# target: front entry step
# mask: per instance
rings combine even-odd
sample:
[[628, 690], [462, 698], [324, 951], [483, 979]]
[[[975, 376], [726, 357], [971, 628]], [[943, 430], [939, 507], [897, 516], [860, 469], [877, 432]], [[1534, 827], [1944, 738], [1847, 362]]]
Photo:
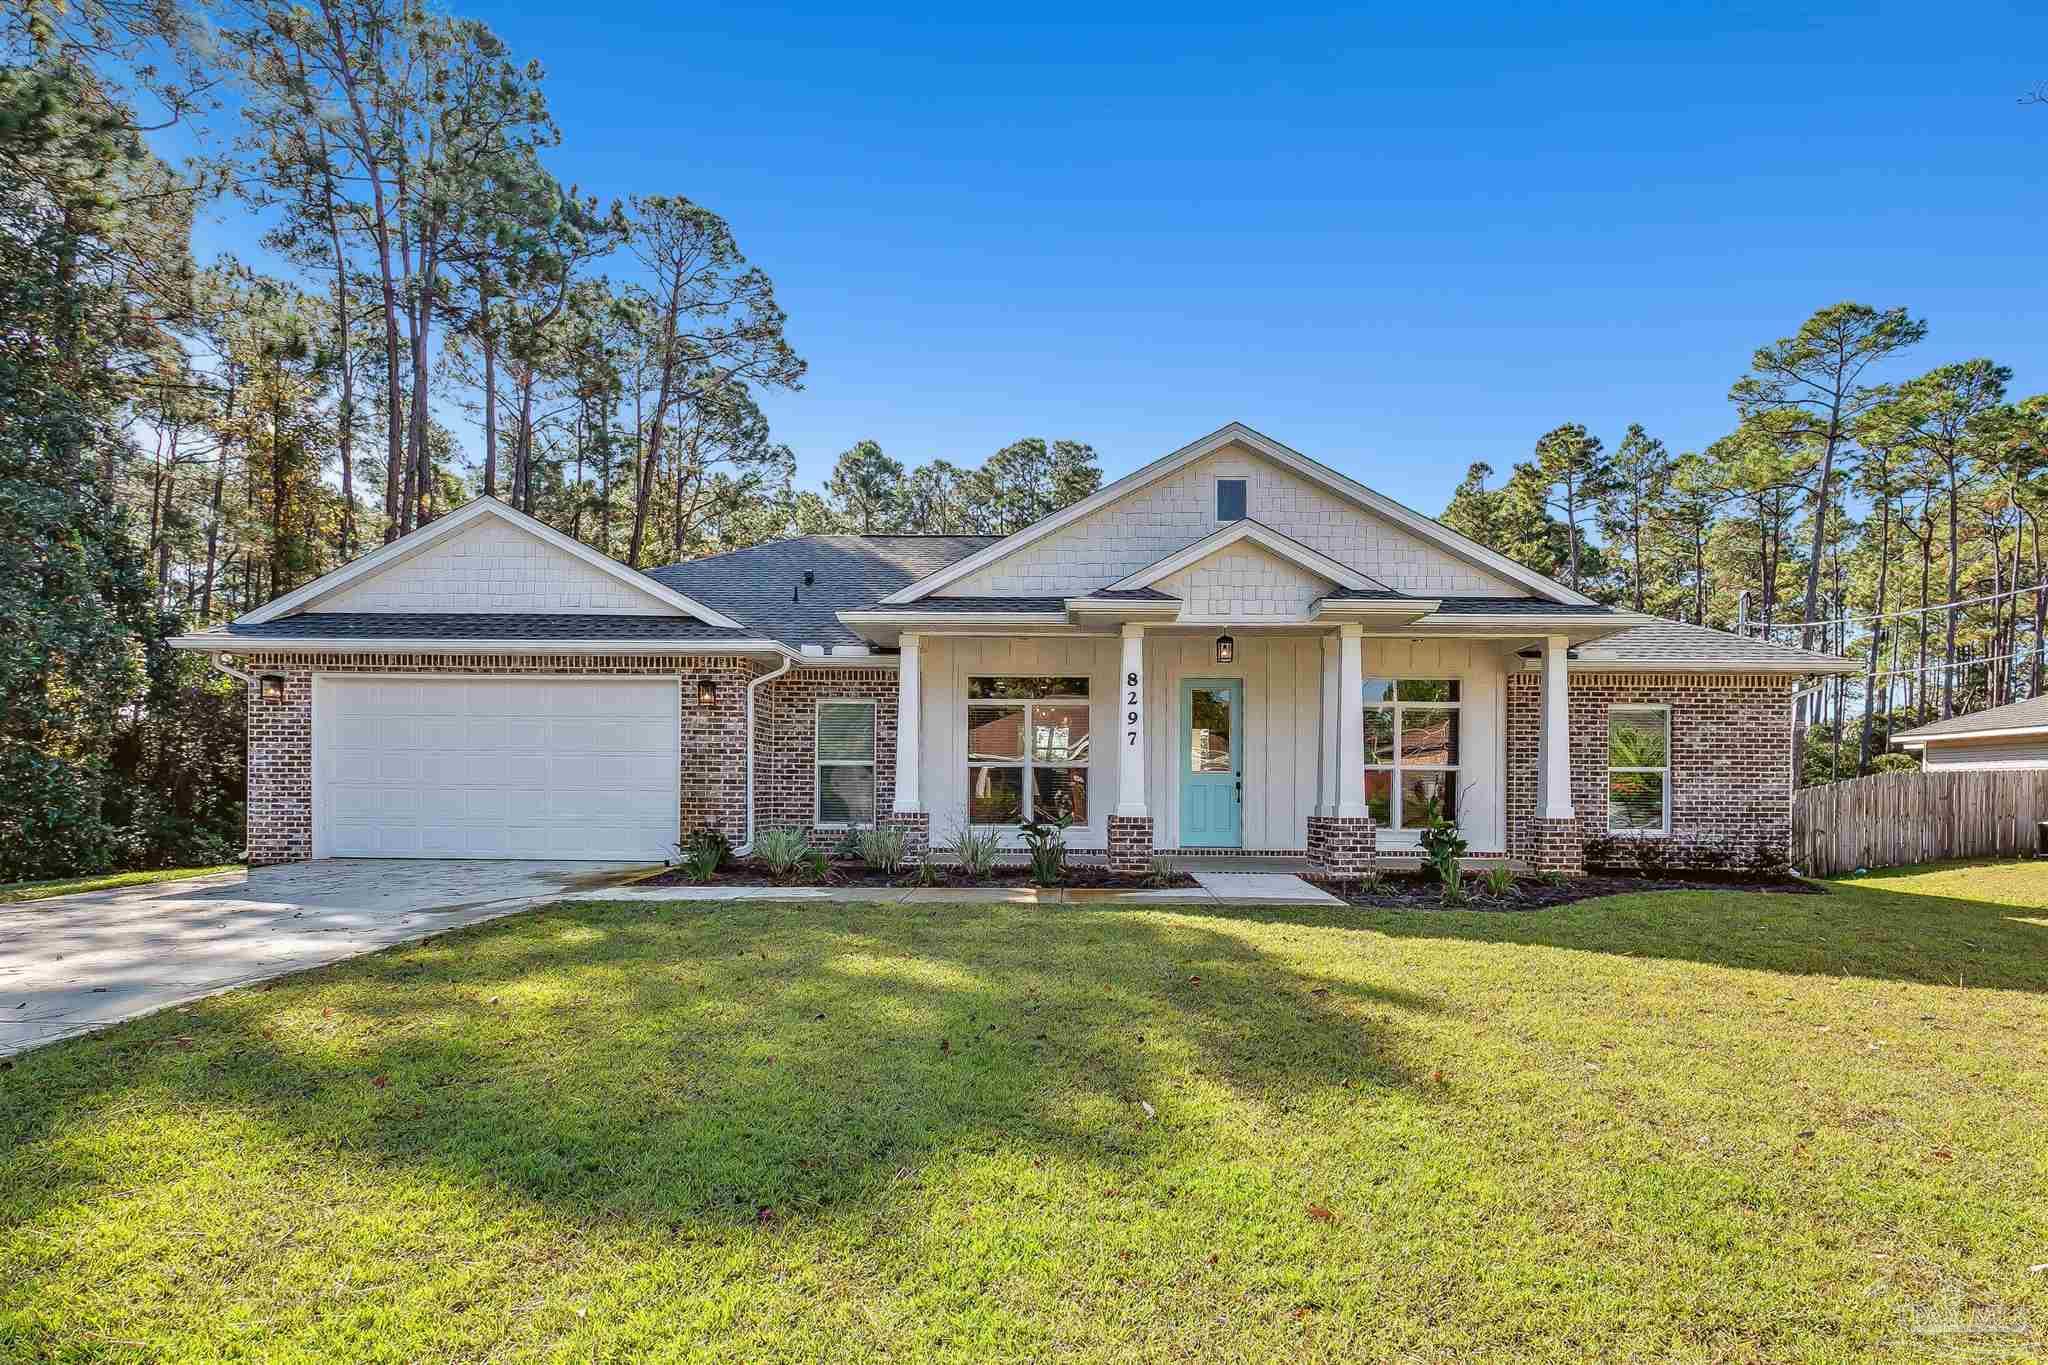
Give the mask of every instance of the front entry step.
[[1308, 903], [1338, 905], [1346, 904], [1341, 899], [1308, 883], [1299, 876], [1269, 872], [1216, 872], [1191, 870], [1190, 874], [1206, 890], [1224, 902]]

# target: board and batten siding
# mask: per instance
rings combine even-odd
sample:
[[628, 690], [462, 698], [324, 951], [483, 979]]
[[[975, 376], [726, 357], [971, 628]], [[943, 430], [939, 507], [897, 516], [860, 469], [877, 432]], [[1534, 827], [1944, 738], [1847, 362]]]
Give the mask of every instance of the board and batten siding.
[[[1099, 850], [1106, 847], [1107, 818], [1117, 805], [1119, 724], [1115, 703], [1120, 644], [1116, 637], [1028, 637], [1015, 639], [923, 636], [920, 777], [922, 803], [929, 814], [930, 837], [935, 846], [951, 847], [967, 816], [966, 708], [968, 679], [975, 676], [1087, 676], [1090, 681], [1090, 768], [1088, 780], [1088, 822], [1069, 831], [1068, 847]], [[1012, 835], [1005, 844], [1022, 848], [1021, 840]], [[891, 793], [882, 793], [881, 808], [887, 810]]]
[[2011, 769], [2048, 768], [2048, 734], [1966, 741], [1929, 741], [1922, 753], [1923, 768], [1931, 770]]
[[1179, 796], [1182, 682], [1191, 678], [1236, 679], [1244, 686], [1243, 745], [1244, 781], [1242, 847], [1255, 850], [1300, 850], [1306, 847], [1307, 818], [1315, 809], [1321, 705], [1321, 646], [1316, 635], [1237, 633], [1233, 664], [1217, 665], [1213, 633], [1148, 633], [1145, 641], [1147, 789], [1157, 847], [1179, 847]]
[[[1473, 854], [1505, 852], [1505, 674], [1512, 652], [1493, 642], [1450, 640], [1415, 640], [1368, 637], [1364, 642], [1364, 675], [1368, 678], [1446, 678], [1459, 680], [1462, 703], [1460, 723], [1459, 823]], [[1378, 835], [1379, 848], [1419, 848], [1419, 831], [1387, 830]]]
[[[1244, 688], [1244, 849], [1301, 851], [1320, 784], [1322, 645], [1318, 633], [1238, 632], [1233, 664], [1215, 664], [1213, 633], [1152, 631], [1145, 639], [1145, 678], [1147, 793], [1157, 847], [1178, 848], [1182, 683], [1191, 678], [1235, 678]], [[967, 813], [966, 707], [969, 677], [1086, 675], [1090, 680], [1091, 763], [1088, 823], [1069, 832], [1069, 845], [1079, 850], [1106, 847], [1106, 820], [1118, 801], [1120, 751], [1117, 694], [1120, 646], [1116, 637], [977, 638], [926, 636], [923, 645], [921, 792], [936, 845], [950, 846]], [[1501, 852], [1505, 842], [1504, 652], [1483, 642], [1365, 639], [1366, 676], [1454, 678], [1461, 683], [1460, 792], [1462, 826], [1474, 853]], [[1415, 832], [1384, 831], [1383, 847], [1415, 847]]]

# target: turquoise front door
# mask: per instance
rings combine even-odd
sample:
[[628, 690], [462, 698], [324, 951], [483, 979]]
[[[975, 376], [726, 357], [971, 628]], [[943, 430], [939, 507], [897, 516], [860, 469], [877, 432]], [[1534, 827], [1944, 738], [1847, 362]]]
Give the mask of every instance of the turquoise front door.
[[1180, 795], [1180, 844], [1186, 847], [1240, 847], [1242, 843], [1242, 731], [1244, 683], [1236, 679], [1187, 679], [1182, 684], [1180, 740], [1177, 761]]

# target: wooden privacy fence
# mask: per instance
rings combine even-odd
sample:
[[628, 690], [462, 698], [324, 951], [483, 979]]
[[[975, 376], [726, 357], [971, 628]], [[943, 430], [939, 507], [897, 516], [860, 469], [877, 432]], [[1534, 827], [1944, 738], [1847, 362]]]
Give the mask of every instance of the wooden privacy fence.
[[1797, 791], [1792, 802], [1792, 839], [1795, 864], [1810, 875], [1819, 876], [1962, 857], [2016, 856], [2039, 851], [2038, 822], [2048, 821], [2048, 769], [1889, 772]]

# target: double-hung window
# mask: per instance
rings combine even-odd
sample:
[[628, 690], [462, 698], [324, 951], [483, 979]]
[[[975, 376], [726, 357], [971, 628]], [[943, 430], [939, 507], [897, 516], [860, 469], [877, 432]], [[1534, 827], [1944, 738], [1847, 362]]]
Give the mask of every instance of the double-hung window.
[[815, 722], [816, 824], [822, 827], [854, 827], [872, 825], [875, 819], [876, 791], [875, 754], [875, 703], [870, 700], [822, 700], [817, 703]]
[[1364, 685], [1365, 792], [1367, 808], [1377, 826], [1420, 831], [1439, 819], [1455, 823], [1460, 755], [1461, 687], [1457, 679], [1368, 679]]
[[1669, 830], [1670, 782], [1669, 708], [1664, 706], [1616, 706], [1609, 710], [1607, 828], [1614, 833], [1659, 834]]
[[969, 821], [976, 825], [1008, 825], [1068, 815], [1076, 825], [1088, 820], [1087, 789], [1090, 760], [1089, 681], [1088, 677], [970, 677], [966, 715]]

